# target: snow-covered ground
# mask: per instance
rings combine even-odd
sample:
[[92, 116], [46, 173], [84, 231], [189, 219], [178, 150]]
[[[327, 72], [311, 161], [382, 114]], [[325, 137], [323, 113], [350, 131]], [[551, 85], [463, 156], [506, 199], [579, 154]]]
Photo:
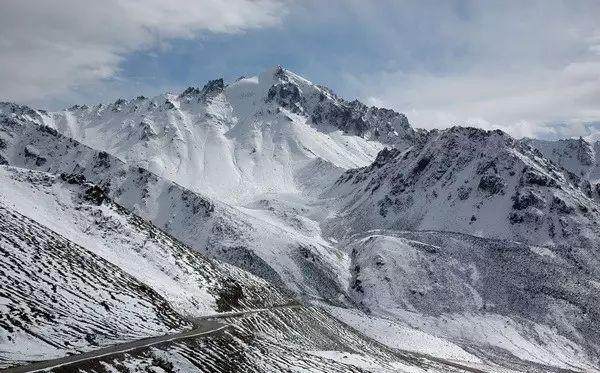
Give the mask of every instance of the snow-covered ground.
[[[480, 359], [503, 363], [499, 350], [523, 360], [569, 369], [592, 369], [598, 365], [598, 330], [589, 326], [594, 324], [595, 315], [590, 312], [600, 300], [600, 295], [591, 285], [599, 278], [593, 263], [588, 263], [589, 269], [575, 270], [580, 264], [568, 257], [568, 252], [557, 251], [548, 256], [549, 250], [516, 243], [488, 240], [454, 233], [432, 232], [395, 232], [375, 231], [346, 244], [352, 258], [353, 278], [349, 294], [372, 316], [336, 309], [333, 314], [385, 344], [398, 343], [402, 348], [465, 361], [476, 362]], [[420, 330], [422, 335], [408, 330]]]
[[263, 301], [271, 304], [286, 300], [282, 295], [272, 292], [266, 282], [230, 267], [216, 263], [199, 255], [153, 226], [108, 200], [99, 203], [92, 194], [98, 191], [90, 185], [79, 184], [45, 173], [13, 168], [0, 167], [0, 179], [3, 186], [0, 192], [0, 203], [25, 216], [94, 253], [148, 286], [165, 298], [182, 315], [195, 317], [218, 312], [217, 301], [220, 289], [237, 281], [242, 282], [249, 298], [251, 292], [255, 292], [248, 301], [252, 304], [259, 304]]
[[0, 166], [0, 241], [3, 254], [0, 259], [2, 283], [6, 285], [1, 292], [0, 364], [60, 357], [69, 352], [83, 351], [124, 341], [173, 332], [188, 325], [184, 317], [199, 316], [237, 309], [252, 308], [284, 303], [290, 298], [261, 279], [235, 268], [203, 257], [152, 225], [112, 202], [95, 186], [41, 172]]
[[358, 310], [334, 307], [330, 307], [326, 309], [334, 316], [345, 323], [350, 325], [365, 335], [387, 346], [403, 350], [416, 352], [466, 364], [473, 363], [478, 364], [482, 363], [481, 359], [469, 353], [457, 345], [447, 340], [426, 333], [394, 319], [368, 315]]
[[520, 241], [540, 245], [566, 244], [578, 246], [597, 246], [599, 213], [597, 192], [575, 179], [565, 170], [528, 146], [499, 131], [488, 131], [472, 128], [455, 127], [447, 130], [430, 133], [428, 140], [403, 152], [394, 149], [382, 153], [371, 166], [348, 171], [327, 191], [326, 196], [338, 203], [338, 214], [325, 223], [329, 235], [341, 237], [368, 229], [380, 228], [460, 232], [481, 237]]
[[0, 294], [0, 367], [5, 367], [16, 362], [51, 358], [125, 341], [164, 333], [185, 327], [187, 323], [155, 292], [111, 263], [6, 206], [3, 201], [0, 206], [0, 280], [3, 285]]
[[[411, 351], [422, 359], [427, 355], [488, 371], [550, 371], [558, 369], [592, 370], [598, 367], [600, 327], [596, 305], [600, 300], [599, 191], [596, 174], [597, 145], [580, 140], [553, 142], [514, 139], [501, 132], [458, 127], [430, 132], [411, 129], [404, 114], [347, 101], [285, 69], [277, 68], [227, 84], [220, 80], [179, 93], [117, 101], [107, 105], [77, 106], [58, 112], [47, 112], [7, 103], [0, 103], [0, 164], [17, 167], [0, 166], [0, 203], [107, 262], [153, 291], [181, 315], [203, 315], [228, 307], [239, 308], [285, 301], [284, 287], [307, 300], [312, 300], [382, 349]], [[320, 315], [313, 330], [304, 325], [277, 335], [278, 328], [246, 324], [244, 334], [226, 337], [232, 350], [253, 345], [243, 338], [258, 337], [260, 341], [236, 364], [244, 368], [265, 358], [267, 371], [295, 364], [314, 371], [435, 371], [440, 367], [407, 361], [349, 342], [315, 343], [318, 333], [330, 333], [331, 319]], [[213, 359], [190, 344], [124, 360], [123, 365], [157, 366], [168, 360], [181, 365]], [[221, 358], [218, 371], [230, 368]], [[290, 338], [303, 343], [293, 346], [284, 341]], [[229, 263], [213, 262], [197, 253]], [[277, 352], [266, 358], [265, 348]], [[224, 351], [223, 345], [208, 351]]]
[[231, 202], [245, 202], [263, 193], [296, 193], [299, 189], [295, 175], [312, 161], [322, 159], [344, 169], [367, 166], [383, 146], [380, 142], [348, 134], [332, 126], [317, 129], [311, 123], [309, 114], [287, 107], [278, 106], [275, 98], [268, 100], [270, 89], [274, 84], [285, 85], [288, 80], [299, 86], [304, 96], [314, 97], [327, 92], [290, 72], [277, 73], [277, 68], [254, 77], [241, 79], [225, 87], [213, 82], [201, 90], [187, 91], [180, 95], [166, 94], [149, 99], [143, 98], [90, 107], [77, 107], [57, 113], [41, 113], [38, 121], [93, 148], [103, 150], [122, 159], [135, 166], [139, 166], [197, 192]]

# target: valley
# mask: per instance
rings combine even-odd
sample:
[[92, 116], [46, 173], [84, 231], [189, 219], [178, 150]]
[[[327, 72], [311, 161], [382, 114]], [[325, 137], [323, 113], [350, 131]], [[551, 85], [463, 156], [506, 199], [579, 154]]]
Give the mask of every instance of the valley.
[[[16, 372], [35, 361], [87, 356], [95, 360], [77, 367], [83, 372], [151, 369], [196, 371], [288, 371], [298, 367], [308, 371], [435, 372], [600, 372], [600, 229], [597, 145], [580, 140], [549, 142], [514, 138], [503, 132], [463, 127], [427, 131], [413, 128], [403, 114], [346, 100], [278, 65], [254, 77], [244, 77], [226, 84], [221, 78], [176, 94], [171, 93], [49, 112], [10, 103], [0, 103], [0, 190], [2, 281], [10, 285], [0, 293], [0, 365]], [[229, 327], [204, 338], [193, 338], [191, 318], [216, 317]], [[142, 346], [137, 341], [147, 338], [162, 343]], [[110, 356], [93, 355], [100, 348], [112, 352]], [[133, 344], [135, 352], [112, 348]], [[278, 307], [298, 300], [298, 307]], [[169, 334], [185, 337], [168, 340]]]

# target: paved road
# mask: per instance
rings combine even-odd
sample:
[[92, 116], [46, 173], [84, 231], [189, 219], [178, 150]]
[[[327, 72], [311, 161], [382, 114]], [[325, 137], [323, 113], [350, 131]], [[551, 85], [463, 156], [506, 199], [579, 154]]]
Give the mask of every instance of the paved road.
[[[28, 365], [10, 368], [0, 371], [0, 373], [26, 373], [39, 371], [88, 361], [99, 358], [112, 356], [145, 348], [168, 342], [217, 334], [223, 331], [231, 325], [219, 320], [223, 319], [244, 317], [251, 314], [279, 309], [303, 307], [299, 302], [292, 302], [287, 304], [279, 305], [266, 308], [223, 313], [189, 319], [193, 325], [192, 329], [178, 333], [146, 338], [130, 342], [120, 344], [80, 354], [68, 356], [51, 360], [36, 362]], [[476, 373], [487, 373], [486, 371], [456, 362], [429, 355], [406, 350], [397, 350], [400, 352], [417, 356], [469, 372]]]
[[95, 359], [133, 351], [168, 342], [176, 341], [185, 339], [217, 334], [231, 326], [218, 319], [235, 318], [243, 317], [250, 314], [285, 308], [293, 308], [300, 307], [300, 303], [292, 302], [287, 304], [274, 306], [267, 308], [235, 312], [229, 312], [189, 319], [193, 325], [192, 329], [178, 333], [146, 338], [107, 347], [79, 354], [67, 356], [60, 358], [32, 363], [27, 365], [10, 368], [0, 371], [2, 373], [27, 373], [80, 363]]

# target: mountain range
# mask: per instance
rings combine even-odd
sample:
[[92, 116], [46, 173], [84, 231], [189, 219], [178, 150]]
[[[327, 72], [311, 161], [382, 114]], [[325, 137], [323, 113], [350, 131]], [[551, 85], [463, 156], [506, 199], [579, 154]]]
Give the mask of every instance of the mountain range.
[[[556, 140], [516, 139], [499, 130], [458, 127], [431, 131], [413, 128], [404, 114], [346, 99], [280, 66], [226, 84], [221, 78], [176, 94], [118, 100], [110, 104], [78, 105], [53, 113], [9, 102], [0, 103], [0, 268], [0, 368], [26, 367], [33, 362], [83, 354], [102, 348], [190, 329], [198, 317], [220, 317], [231, 326], [220, 334], [160, 344], [69, 365], [69, 369], [84, 371], [222, 371], [575, 372], [600, 372], [600, 144], [580, 139]], [[262, 310], [239, 318], [229, 313]], [[279, 308], [296, 301], [297, 307]]]

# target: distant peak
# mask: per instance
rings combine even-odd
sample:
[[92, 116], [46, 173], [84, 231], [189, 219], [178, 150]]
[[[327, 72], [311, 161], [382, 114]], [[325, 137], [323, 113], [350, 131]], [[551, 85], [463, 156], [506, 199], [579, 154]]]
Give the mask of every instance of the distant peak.
[[224, 82], [225, 81], [221, 78], [218, 79], [210, 80], [210, 81], [206, 83], [204, 87], [202, 89], [203, 94], [216, 93], [222, 92], [225, 86]]
[[292, 82], [297, 84], [308, 85], [315, 85], [305, 78], [298, 74], [292, 71], [287, 69], [280, 65], [277, 65], [259, 74], [259, 81], [272, 85], [275, 84]]
[[287, 78], [286, 71], [281, 65], [278, 65], [274, 67], [274, 69], [273, 76], [277, 78]]
[[200, 99], [203, 97], [211, 97], [216, 95], [222, 92], [225, 86], [224, 81], [221, 77], [207, 82], [202, 89], [195, 87], [189, 87], [182, 92], [179, 96], [181, 98], [201, 96], [198, 98]]
[[280, 65], [275, 66], [270, 68], [266, 70], [259, 74], [259, 80], [267, 83], [272, 84], [283, 81], [287, 81], [288, 79], [287, 71]]
[[197, 87], [189, 87], [183, 91], [180, 95], [180, 97], [183, 97], [197, 95], [201, 92], [200, 91]]

